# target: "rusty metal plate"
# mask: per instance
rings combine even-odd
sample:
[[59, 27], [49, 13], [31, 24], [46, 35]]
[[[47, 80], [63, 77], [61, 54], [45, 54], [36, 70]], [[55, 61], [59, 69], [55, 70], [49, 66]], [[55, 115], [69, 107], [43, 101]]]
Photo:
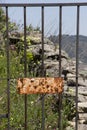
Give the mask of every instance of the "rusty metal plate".
[[46, 77], [44, 78], [22, 78], [18, 79], [17, 84], [17, 92], [20, 94], [38, 94], [36, 93], [42, 94], [49, 93], [47, 94], [62, 93], [63, 89], [63, 78], [56, 78], [58, 77], [54, 78]]

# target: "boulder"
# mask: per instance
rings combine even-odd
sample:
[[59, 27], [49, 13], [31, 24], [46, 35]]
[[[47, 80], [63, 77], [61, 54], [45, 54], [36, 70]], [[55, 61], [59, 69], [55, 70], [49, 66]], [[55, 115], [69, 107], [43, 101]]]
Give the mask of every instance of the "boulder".
[[[54, 43], [50, 42], [50, 40], [45, 39], [44, 42], [44, 64], [46, 72], [46, 75], [54, 77], [58, 77], [59, 75], [59, 50], [57, 47], [55, 51], [55, 47]], [[42, 44], [40, 43], [36, 44], [38, 43], [31, 45], [33, 44], [31, 44], [28, 49], [33, 53], [35, 60], [41, 61], [39, 62], [42, 63]], [[61, 62], [62, 68], [66, 68], [66, 66], [68, 63], [68, 55], [63, 51], [61, 51]], [[39, 66], [39, 72], [41, 67], [42, 70], [41, 66], [40, 68], [41, 63]]]
[[82, 109], [84, 113], [87, 113], [87, 102], [82, 102], [78, 103], [79, 110], [80, 109]]

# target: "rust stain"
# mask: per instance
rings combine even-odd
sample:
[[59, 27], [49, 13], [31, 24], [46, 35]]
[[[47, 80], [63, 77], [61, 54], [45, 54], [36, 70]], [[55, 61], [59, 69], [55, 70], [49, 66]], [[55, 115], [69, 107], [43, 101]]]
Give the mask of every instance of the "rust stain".
[[55, 77], [57, 78], [45, 77], [46, 78], [42, 77], [44, 78], [40, 77], [42, 78], [22, 78], [18, 79], [17, 84], [17, 92], [20, 94], [35, 94], [40, 93], [38, 94], [43, 94], [47, 93], [47, 94], [62, 93], [63, 91], [63, 78], [59, 78]]

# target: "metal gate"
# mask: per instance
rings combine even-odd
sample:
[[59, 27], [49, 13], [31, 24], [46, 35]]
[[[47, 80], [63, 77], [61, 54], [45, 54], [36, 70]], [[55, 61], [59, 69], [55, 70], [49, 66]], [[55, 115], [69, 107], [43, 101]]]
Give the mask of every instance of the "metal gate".
[[[29, 7], [41, 7], [41, 19], [42, 27], [41, 25], [42, 35], [42, 66], [42, 76], [44, 76], [44, 11], [45, 7], [58, 7], [59, 9], [59, 15], [58, 13], [59, 21], [59, 77], [61, 77], [61, 48], [62, 32], [62, 7], [69, 7], [73, 6], [77, 8], [77, 13], [76, 11], [77, 16], [76, 25], [76, 78], [76, 97], [75, 101], [76, 107], [76, 117], [75, 126], [75, 130], [78, 130], [78, 65], [79, 61], [78, 57], [79, 41], [79, 29], [80, 13], [80, 7], [83, 6], [87, 6], [87, 3], [48, 3], [40, 4], [42, 3], [26, 4], [6, 4], [2, 3], [1, 5], [0, 3], [0, 7], [5, 7], [6, 13], [6, 42], [7, 40], [6, 44], [7, 52], [6, 51], [7, 63], [7, 77], [5, 78], [0, 78], [2, 80], [6, 79], [7, 81], [7, 113], [5, 114], [1, 114], [0, 112], [0, 118], [7, 118], [8, 121], [7, 126], [7, 130], [10, 130], [10, 109], [11, 111], [10, 104], [11, 106], [10, 99], [10, 81], [11, 79], [10, 74], [10, 70], [9, 65], [10, 67], [9, 49], [9, 38], [8, 34], [9, 30], [8, 25], [8, 8], [11, 7], [22, 7], [23, 9], [24, 17], [23, 15], [24, 21], [24, 58], [25, 56], [24, 63], [24, 76], [27, 77], [27, 73], [26, 56], [26, 8]], [[62, 95], [59, 95], [59, 102], [60, 100], [59, 107], [59, 119], [58, 126], [59, 130], [62, 130], [62, 99]], [[28, 108], [27, 101], [27, 95], [25, 95], [24, 100], [24, 109], [25, 107], [24, 118], [25, 122], [24, 125], [24, 129], [27, 130], [27, 117], [28, 119], [27, 110], [27, 106]], [[44, 96], [42, 96], [42, 118], [41, 129], [44, 130], [45, 130], [45, 122], [44, 101]]]

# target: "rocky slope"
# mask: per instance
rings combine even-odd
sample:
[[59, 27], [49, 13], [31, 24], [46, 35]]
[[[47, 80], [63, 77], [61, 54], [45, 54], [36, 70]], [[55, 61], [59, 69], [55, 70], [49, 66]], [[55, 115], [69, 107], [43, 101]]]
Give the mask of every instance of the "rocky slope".
[[[79, 75], [78, 86], [78, 102], [79, 118], [79, 130], [86, 130], [87, 128], [87, 124], [86, 126], [87, 120], [87, 78], [86, 80], [87, 75], [86, 74], [87, 66], [85, 65], [81, 62], [79, 66], [79, 73], [78, 77]], [[70, 59], [66, 52], [62, 50], [61, 54], [62, 68], [62, 78], [63, 76], [65, 80], [64, 89], [64, 93], [68, 95], [69, 96], [71, 95], [75, 100], [76, 83], [75, 75], [76, 73], [75, 74], [76, 63], [75, 61]], [[49, 76], [55, 77], [59, 75], [59, 49], [57, 48], [55, 49], [54, 43], [53, 43], [47, 39], [45, 39], [44, 48], [44, 63], [46, 71], [46, 75]], [[34, 44], [30, 46], [30, 47], [32, 51], [35, 56], [36, 57], [41, 58], [38, 60], [41, 60], [42, 47], [41, 44]], [[71, 122], [72, 126], [73, 124], [75, 118], [75, 116]], [[40, 71], [40, 68], [39, 69]]]
[[[79, 119], [79, 130], [86, 130], [87, 128], [87, 78], [87, 73], [86, 75], [87, 67], [85, 63], [85, 65], [81, 62], [79, 66], [79, 70], [78, 91], [78, 101]], [[62, 50], [61, 52], [62, 70], [62, 76], [64, 79], [64, 95], [67, 95], [69, 97], [73, 98], [75, 101], [76, 84], [76, 80], [75, 76], [76, 72], [76, 64], [75, 60], [70, 59], [68, 55], [65, 51]], [[45, 38], [44, 41], [44, 57], [45, 75], [47, 76], [54, 77], [58, 77], [59, 75], [59, 47], [55, 48], [54, 43], [49, 40]], [[30, 38], [31, 44], [31, 45], [27, 47], [27, 51], [32, 52], [34, 56], [35, 60], [39, 61], [39, 62], [36, 73], [37, 76], [41, 76], [42, 74], [42, 65], [41, 67], [42, 59], [42, 48], [41, 41], [40, 37], [37, 37], [33, 36]], [[73, 118], [70, 122], [71, 126], [74, 127], [75, 119], [75, 117], [73, 117]], [[65, 96], [63, 97], [66, 98]], [[66, 128], [69, 129], [71, 128]]]

